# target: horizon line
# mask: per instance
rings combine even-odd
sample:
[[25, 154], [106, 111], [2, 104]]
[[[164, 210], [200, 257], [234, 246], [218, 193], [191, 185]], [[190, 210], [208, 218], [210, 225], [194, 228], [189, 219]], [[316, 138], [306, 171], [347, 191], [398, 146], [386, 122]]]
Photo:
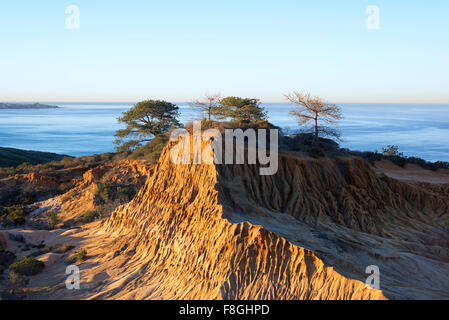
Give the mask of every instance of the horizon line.
[[[55, 103], [64, 104], [100, 104], [104, 103], [125, 104], [135, 104], [139, 102], [145, 100], [127, 101], [116, 101], [100, 100], [90, 101], [86, 100], [78, 101], [59, 101], [55, 100], [43, 101], [37, 101], [31, 100], [29, 101], [0, 101], [0, 103], [11, 103], [30, 104], [37, 103], [44, 104], [49, 103], [57, 104]], [[422, 101], [416, 102], [411, 102], [403, 101], [405, 102], [389, 101], [329, 101], [329, 103], [340, 104], [410, 104], [417, 105], [421, 104], [444, 105], [449, 105], [449, 101], [447, 102], [426, 102]], [[294, 104], [286, 101], [269, 101], [265, 102], [261, 101], [261, 104]], [[192, 101], [168, 101], [177, 104], [187, 104]], [[157, 100], [165, 100], [163, 99], [154, 99]]]

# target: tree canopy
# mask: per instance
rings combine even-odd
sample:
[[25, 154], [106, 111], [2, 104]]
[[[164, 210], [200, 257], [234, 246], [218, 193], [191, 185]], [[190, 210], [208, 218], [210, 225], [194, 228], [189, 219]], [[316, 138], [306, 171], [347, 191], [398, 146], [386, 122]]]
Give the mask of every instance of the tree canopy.
[[220, 100], [220, 105], [216, 109], [216, 116], [221, 119], [229, 118], [236, 122], [243, 122], [250, 123], [262, 120], [266, 120], [267, 116], [265, 112], [263, 107], [260, 106], [260, 100], [251, 98], [245, 98], [229, 96]]
[[299, 106], [288, 113], [292, 116], [295, 117], [300, 125], [307, 125], [312, 124], [314, 131], [315, 138], [322, 136], [330, 136], [339, 139], [340, 135], [336, 129], [331, 126], [336, 125], [336, 121], [342, 118], [341, 108], [337, 105], [326, 102], [318, 97], [311, 96], [310, 93], [300, 93], [295, 91], [286, 95], [285, 96], [288, 101]]
[[115, 135], [116, 139], [115, 142], [117, 151], [132, 151], [142, 145], [142, 143], [150, 141], [156, 136], [168, 132], [171, 128], [181, 126], [178, 120], [179, 114], [179, 107], [172, 103], [160, 100], [146, 100], [138, 103], [129, 110], [124, 112], [122, 116], [118, 118], [118, 122], [126, 124], [126, 128], [118, 130]]
[[217, 93], [215, 94], [206, 94], [204, 98], [200, 100], [198, 99], [190, 103], [191, 106], [198, 109], [202, 112], [206, 114], [209, 121], [214, 116], [219, 105], [221, 97], [221, 93]]

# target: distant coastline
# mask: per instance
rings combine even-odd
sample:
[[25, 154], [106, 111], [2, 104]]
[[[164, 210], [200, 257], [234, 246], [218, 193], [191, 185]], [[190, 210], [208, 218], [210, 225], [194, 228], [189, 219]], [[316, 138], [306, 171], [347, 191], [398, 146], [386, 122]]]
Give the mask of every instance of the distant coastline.
[[58, 106], [42, 104], [38, 103], [29, 104], [15, 103], [0, 103], [0, 109], [16, 109], [14, 110], [21, 109], [27, 110], [30, 109], [52, 109], [59, 108]]
[[[59, 106], [59, 109], [32, 109], [0, 110], [0, 136], [1, 146], [31, 150], [39, 150], [75, 156], [85, 156], [110, 152], [114, 152], [114, 134], [120, 127], [116, 120], [133, 104], [109, 103], [105, 104], [89, 103], [68, 103], [55, 101], [38, 101], [42, 104]], [[339, 126], [344, 140], [341, 144], [341, 148], [347, 148], [351, 150], [368, 151], [378, 150], [389, 145], [397, 145], [406, 156], [417, 157], [433, 162], [449, 160], [449, 105], [419, 104], [341, 104], [345, 115]], [[279, 127], [294, 130], [298, 127], [298, 123], [287, 115], [293, 106], [287, 103], [277, 104], [264, 104], [272, 123]], [[197, 112], [187, 104], [179, 103], [181, 111], [180, 121], [186, 123], [197, 116]], [[18, 101], [13, 103], [31, 104], [25, 101]]]

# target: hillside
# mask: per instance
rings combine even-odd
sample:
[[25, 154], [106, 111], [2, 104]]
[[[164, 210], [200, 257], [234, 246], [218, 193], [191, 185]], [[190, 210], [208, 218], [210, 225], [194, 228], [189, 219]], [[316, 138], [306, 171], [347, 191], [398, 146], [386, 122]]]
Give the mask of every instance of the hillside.
[[[411, 183], [391, 178], [393, 170], [383, 171], [384, 166], [375, 169], [362, 159], [354, 156], [315, 159], [296, 153], [281, 153], [278, 173], [273, 176], [259, 176], [257, 165], [174, 165], [169, 160], [169, 147], [165, 147], [158, 165], [152, 167], [136, 161], [112, 162], [87, 171], [74, 181], [72, 190], [37, 204], [25, 227], [0, 232], [1, 245], [19, 256], [25, 254], [14, 239], [23, 236], [25, 243], [38, 243], [44, 241], [47, 248], [70, 243], [78, 250], [84, 247], [89, 255], [86, 261], [77, 263], [82, 273], [81, 290], [68, 291], [65, 286], [65, 268], [74, 261], [75, 250], [64, 253], [44, 252], [37, 258], [46, 263], [45, 271], [32, 277], [22, 297], [32, 299], [251, 299], [448, 299], [449, 285], [449, 200], [449, 180], [441, 181], [437, 184], [415, 181]], [[95, 191], [101, 183], [129, 184], [136, 180], [144, 181], [132, 200], [115, 208], [110, 216], [75, 228], [71, 223], [93, 207], [98, 195]], [[33, 221], [55, 211], [63, 223], [53, 230], [31, 230]], [[381, 290], [370, 289], [365, 284], [365, 268], [370, 265], [380, 266]], [[28, 181], [38, 186], [46, 177], [27, 177]]]
[[45, 163], [53, 161], [59, 161], [63, 159], [65, 155], [58, 155], [60, 154], [42, 152], [25, 150], [18, 149], [12, 148], [8, 148], [0, 147], [0, 167], [14, 167], [24, 163], [34, 164], [38, 164]]

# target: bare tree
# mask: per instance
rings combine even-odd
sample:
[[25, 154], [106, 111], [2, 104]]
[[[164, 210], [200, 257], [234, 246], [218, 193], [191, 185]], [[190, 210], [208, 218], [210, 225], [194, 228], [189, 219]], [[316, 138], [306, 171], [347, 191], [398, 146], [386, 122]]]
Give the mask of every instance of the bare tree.
[[[339, 139], [340, 135], [337, 130], [331, 127], [336, 124], [336, 121], [342, 118], [341, 108], [335, 104], [331, 104], [318, 97], [312, 96], [308, 93], [302, 93], [294, 91], [295, 92], [284, 95], [288, 101], [299, 106], [288, 113], [292, 116], [295, 117], [300, 125], [308, 125], [309, 123], [313, 123], [315, 139], [316, 139], [320, 136], [331, 136]], [[321, 126], [320, 123], [324, 123]]]
[[219, 105], [221, 97], [221, 93], [218, 93], [214, 94], [205, 94], [204, 98], [200, 100], [194, 100], [194, 101], [190, 103], [190, 106], [197, 108], [208, 115], [208, 120], [211, 120], [211, 116], [213, 116], [215, 110]]

